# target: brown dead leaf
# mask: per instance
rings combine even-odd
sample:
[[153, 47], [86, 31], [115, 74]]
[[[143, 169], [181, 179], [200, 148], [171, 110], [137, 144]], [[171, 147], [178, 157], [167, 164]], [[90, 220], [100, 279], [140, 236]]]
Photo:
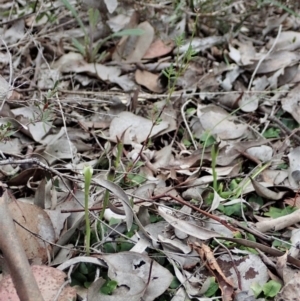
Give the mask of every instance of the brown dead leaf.
[[[76, 290], [68, 285], [65, 286], [65, 282], [66, 274], [63, 272], [54, 268], [46, 266], [32, 266], [31, 268], [34, 276], [37, 282], [38, 286], [45, 301], [52, 301], [56, 299], [58, 301], [65, 301], [74, 300], [76, 297]], [[12, 280], [10, 276], [5, 276], [0, 282], [0, 300], [20, 301], [20, 299], [13, 284]], [[55, 298], [60, 291], [58, 299]], [[59, 290], [63, 287], [63, 290]]]
[[50, 177], [50, 173], [44, 170], [45, 169], [35, 168], [31, 168], [31, 167], [27, 165], [28, 166], [23, 166], [25, 167], [23, 171], [22, 171], [14, 177], [12, 178], [8, 181], [8, 185], [13, 186], [17, 186], [26, 185], [27, 183], [30, 179], [33, 181], [39, 181], [43, 179], [45, 177]]
[[174, 42], [171, 40], [167, 41], [163, 41], [160, 39], [156, 39], [150, 46], [146, 52], [143, 58], [146, 59], [151, 59], [160, 57], [166, 55], [171, 52], [174, 47]]
[[138, 36], [123, 37], [117, 47], [113, 55], [113, 59], [117, 61], [136, 62], [141, 60], [144, 56], [151, 44], [154, 38], [154, 29], [149, 22], [145, 21], [146, 22], [140, 23], [136, 28], [141, 29], [145, 32], [140, 36], [136, 37]]
[[[9, 210], [13, 219], [17, 222], [16, 227], [17, 232], [27, 256], [29, 260], [39, 263], [48, 261], [48, 252], [50, 252], [52, 248], [49, 243], [54, 243], [55, 239], [55, 232], [53, 226], [49, 217], [45, 211], [38, 207], [34, 205], [22, 202], [17, 200], [12, 200], [8, 205]], [[33, 235], [36, 234], [37, 236]]]
[[208, 269], [216, 278], [218, 282], [220, 288], [222, 292], [222, 298], [224, 301], [228, 301], [233, 300], [234, 286], [234, 285], [224, 274], [216, 260], [213, 253], [209, 247], [203, 243], [202, 243], [200, 247], [197, 243], [197, 245], [193, 245], [193, 247], [197, 253], [198, 253]]
[[134, 82], [126, 75], [121, 76], [121, 68], [117, 66], [107, 66], [103, 64], [97, 63], [87, 63], [84, 59], [81, 54], [70, 52], [60, 57], [60, 59], [53, 63], [51, 67], [55, 70], [59, 71], [61, 73], [73, 72], [78, 73], [83, 73], [85, 72], [91, 75], [95, 76], [104, 81], [115, 83], [122, 87], [124, 91], [132, 90], [135, 86]]
[[164, 90], [162, 86], [159, 83], [158, 78], [159, 80], [159, 75], [155, 74], [152, 73], [145, 70], [137, 70], [135, 73], [135, 79], [137, 83], [145, 87], [151, 91], [157, 93], [162, 93]]

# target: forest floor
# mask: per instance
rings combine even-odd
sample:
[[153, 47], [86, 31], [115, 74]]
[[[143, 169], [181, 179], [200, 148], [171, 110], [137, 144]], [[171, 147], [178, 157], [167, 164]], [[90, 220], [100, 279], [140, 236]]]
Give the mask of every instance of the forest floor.
[[[251, 301], [256, 300], [299, 300], [300, 272], [300, 200], [299, 193], [300, 171], [300, 68], [300, 5], [295, 1], [179, 0], [175, 1], [91, 0], [81, 3], [72, 0], [50, 1], [2, 1], [0, 5], [0, 184], [2, 192], [0, 211], [1, 228], [0, 247], [6, 264], [1, 264], [0, 300], [19, 300], [12, 282], [19, 293], [28, 290], [21, 283], [37, 284], [44, 300], [119, 300], [170, 301], [201, 300]], [[24, 252], [32, 265], [27, 280], [17, 281], [14, 274], [26, 268], [27, 261]], [[10, 227], [13, 219], [17, 227]]]

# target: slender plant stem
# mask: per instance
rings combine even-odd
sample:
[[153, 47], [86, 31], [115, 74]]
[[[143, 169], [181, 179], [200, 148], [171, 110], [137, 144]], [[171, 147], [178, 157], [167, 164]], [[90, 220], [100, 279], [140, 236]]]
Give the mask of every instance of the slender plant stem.
[[83, 170], [85, 181], [84, 187], [85, 205], [85, 218], [86, 228], [85, 239], [86, 251], [86, 255], [89, 255], [90, 253], [90, 241], [91, 231], [90, 227], [89, 210], [89, 191], [92, 177], [93, 171], [92, 167], [90, 166], [83, 168]]

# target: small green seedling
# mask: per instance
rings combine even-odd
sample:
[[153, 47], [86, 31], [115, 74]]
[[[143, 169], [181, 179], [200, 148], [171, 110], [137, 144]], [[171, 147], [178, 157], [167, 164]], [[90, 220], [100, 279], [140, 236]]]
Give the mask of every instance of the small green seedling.
[[215, 280], [215, 277], [210, 277], [209, 280], [210, 280], [210, 284], [208, 290], [204, 293], [205, 297], [211, 297], [215, 296], [216, 292], [218, 291], [219, 287]]
[[273, 298], [277, 295], [281, 288], [281, 284], [273, 280], [270, 280], [262, 286], [260, 284], [256, 283], [250, 286], [256, 298], [260, 295], [263, 294], [264, 297], [267, 298]]
[[114, 280], [107, 280], [101, 288], [100, 290], [102, 294], [107, 295], [111, 295], [117, 287], [118, 286], [118, 282]]
[[93, 43], [93, 36], [97, 29], [97, 25], [100, 19], [100, 15], [99, 10], [95, 9], [89, 9], [88, 13], [89, 19], [89, 33], [86, 29], [76, 10], [68, 0], [62, 0], [62, 2], [65, 6], [72, 14], [76, 20], [84, 34], [84, 42], [82, 43], [73, 37], [72, 41], [73, 45], [83, 56], [89, 63], [94, 63], [101, 60], [105, 56], [101, 54], [98, 58], [98, 53], [101, 47], [109, 40], [115, 37], [130, 36], [137, 36], [141, 35], [145, 32], [140, 29], [126, 29], [109, 35], [94, 46]]
[[284, 216], [292, 213], [298, 209], [290, 206], [286, 206], [286, 207], [282, 209], [282, 208], [273, 207], [271, 206], [268, 212], [267, 211], [264, 215], [269, 217], [276, 218]]

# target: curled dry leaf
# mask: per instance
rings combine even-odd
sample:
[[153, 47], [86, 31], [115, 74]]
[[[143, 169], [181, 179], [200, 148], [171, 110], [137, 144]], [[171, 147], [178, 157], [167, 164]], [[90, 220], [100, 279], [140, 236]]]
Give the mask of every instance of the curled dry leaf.
[[173, 216], [172, 211], [163, 207], [160, 206], [158, 209], [159, 214], [168, 222], [175, 228], [190, 235], [194, 237], [196, 237], [202, 240], [206, 240], [219, 235], [219, 234], [213, 231], [211, 231], [197, 225], [184, 220], [181, 220]]
[[[9, 203], [8, 206], [10, 213], [12, 217], [18, 224], [16, 224], [16, 230], [20, 240], [21, 240], [24, 249], [29, 260], [40, 263], [41, 262], [46, 262], [48, 259], [48, 252], [52, 249], [50, 243], [55, 243], [55, 234], [52, 223], [49, 217], [45, 211], [38, 207], [34, 205], [14, 200]], [[34, 234], [38, 235], [40, 238], [36, 237]]]
[[222, 292], [222, 300], [226, 301], [230, 301], [233, 300], [233, 294], [235, 286], [232, 281], [232, 280], [226, 277], [223, 271], [216, 260], [213, 253], [209, 247], [203, 243], [202, 242], [201, 246], [195, 245], [194, 248], [200, 256], [202, 260], [205, 264], [207, 268], [216, 278], [219, 286]]
[[291, 266], [287, 266], [287, 253], [284, 254], [284, 255], [277, 258], [276, 267], [277, 272], [280, 276], [283, 282], [283, 286], [281, 290], [276, 296], [274, 300], [277, 301], [282, 301], [280, 300], [289, 301], [297, 300], [299, 295], [300, 275], [300, 274], [299, 270], [295, 270], [290, 267]]
[[1, 141], [0, 142], [0, 148], [3, 153], [10, 155], [14, 154], [15, 155], [20, 155], [23, 148], [23, 146], [20, 141], [20, 139], [16, 138], [12, 138], [12, 139]]
[[71, 72], [78, 73], [87, 73], [91, 75], [95, 76], [104, 81], [107, 81], [112, 83], [116, 83], [120, 86], [125, 90], [132, 90], [135, 85], [133, 81], [131, 81], [127, 75], [121, 76], [121, 68], [116, 66], [106, 66], [102, 64], [98, 63], [87, 63], [84, 59], [81, 54], [75, 53], [70, 52], [70, 53], [64, 55], [52, 65], [52, 69], [60, 71], [58, 72], [63, 73]]
[[40, 151], [36, 151], [36, 153], [41, 155], [44, 159], [46, 159], [49, 164], [51, 165], [55, 162], [60, 159], [73, 159], [77, 151], [75, 145], [71, 142], [72, 141], [68, 142], [65, 135], [64, 137], [62, 137], [57, 140], [55, 140], [48, 144], [45, 148]]
[[163, 121], [156, 125], [152, 126], [154, 121], [149, 120], [140, 116], [135, 115], [130, 112], [122, 112], [112, 120], [109, 131], [110, 139], [116, 142], [118, 137], [124, 144], [131, 144], [134, 142], [140, 143], [145, 141], [149, 134], [149, 138], [157, 135], [164, 130], [168, 128], [169, 124]]
[[43, 169], [39, 168], [30, 168], [30, 166], [24, 166], [25, 169], [19, 173], [19, 174], [12, 178], [8, 181], [8, 185], [15, 186], [26, 185], [29, 180], [34, 181], [36, 182], [41, 180], [46, 177], [50, 177], [51, 176], [49, 172]]
[[125, 218], [127, 226], [128, 231], [131, 229], [133, 221], [134, 214], [128, 197], [124, 191], [119, 186], [112, 182], [99, 178], [93, 179], [96, 183], [112, 192], [114, 196], [116, 196], [122, 203], [124, 208], [125, 214]]
[[22, 132], [29, 136], [37, 142], [40, 142], [45, 135], [51, 130], [52, 126], [52, 122], [50, 121], [47, 122], [37, 121], [33, 123], [30, 121], [39, 119], [40, 112], [40, 108], [32, 106], [30, 107], [26, 107], [18, 108], [11, 110], [16, 117], [24, 123], [28, 124], [28, 126], [21, 129]]
[[295, 31], [282, 31], [279, 36], [280, 37], [276, 38], [276, 42], [274, 45], [275, 38], [271, 37], [266, 46], [269, 50], [274, 44], [273, 50], [276, 51], [282, 50], [293, 51], [299, 48], [300, 46], [300, 33]]
[[[229, 51], [230, 49], [229, 55], [239, 66], [248, 65], [252, 64], [254, 59], [255, 59], [256, 52], [251, 41], [240, 43], [239, 41], [235, 40], [231, 42], [233, 43], [229, 45]], [[233, 46], [237, 46], [239, 48], [237, 48]]]
[[119, 14], [115, 16], [109, 18], [109, 19], [107, 22], [107, 23], [113, 32], [117, 32], [123, 29], [128, 24], [130, 20], [130, 16], [126, 14], [128, 13], [127, 11], [125, 16], [125, 14]]
[[257, 181], [256, 181], [251, 178], [250, 177], [253, 186], [255, 190], [258, 195], [267, 199], [268, 200], [279, 200], [283, 198], [285, 196], [292, 191], [285, 190], [287, 191], [282, 191], [276, 192], [262, 185]]
[[175, 238], [176, 239], [171, 239], [163, 237], [165, 236], [159, 235], [158, 235], [158, 238], [161, 243], [164, 247], [168, 247], [170, 249], [175, 251], [176, 252], [182, 252], [183, 254], [187, 254], [191, 253], [192, 249], [189, 245], [187, 245], [180, 240]]
[[[118, 1], [116, 0], [104, 0], [104, 2], [109, 13], [111, 14], [115, 11], [118, 6]], [[97, 0], [96, 2], [98, 2]]]

